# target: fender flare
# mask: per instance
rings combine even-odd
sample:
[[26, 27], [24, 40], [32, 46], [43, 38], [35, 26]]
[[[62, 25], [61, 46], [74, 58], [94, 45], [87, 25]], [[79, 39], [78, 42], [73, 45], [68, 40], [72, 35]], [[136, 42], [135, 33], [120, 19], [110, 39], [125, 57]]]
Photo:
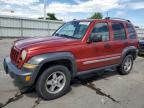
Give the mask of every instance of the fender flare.
[[35, 70], [34, 74], [33, 75], [34, 81], [37, 77], [37, 75], [38, 75], [41, 68], [44, 64], [50, 62], [58, 60], [63, 60], [61, 59], [69, 60], [70, 61], [72, 66], [71, 65], [72, 69], [71, 73], [72, 77], [76, 76], [77, 70], [77, 68], [75, 58], [72, 53], [68, 52], [57, 52], [55, 53], [51, 53], [39, 55], [32, 57], [27, 63], [31, 64], [35, 64], [38, 65], [36, 69]]
[[137, 58], [138, 50], [135, 46], [128, 46], [130, 47], [126, 47], [122, 52], [121, 61], [120, 62], [121, 64], [124, 58], [128, 52], [135, 52], [136, 55], [135, 55]]

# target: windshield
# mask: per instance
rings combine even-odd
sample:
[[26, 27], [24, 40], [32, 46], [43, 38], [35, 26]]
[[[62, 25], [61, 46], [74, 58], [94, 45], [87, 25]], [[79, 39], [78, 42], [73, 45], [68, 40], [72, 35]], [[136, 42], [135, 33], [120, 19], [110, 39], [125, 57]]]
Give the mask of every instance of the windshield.
[[81, 39], [84, 35], [85, 34], [88, 27], [90, 23], [89, 21], [73, 21], [71, 22], [65, 23], [64, 25], [60, 27], [61, 28], [57, 30], [53, 35], [55, 36], [59, 36], [68, 38], [72, 38]]

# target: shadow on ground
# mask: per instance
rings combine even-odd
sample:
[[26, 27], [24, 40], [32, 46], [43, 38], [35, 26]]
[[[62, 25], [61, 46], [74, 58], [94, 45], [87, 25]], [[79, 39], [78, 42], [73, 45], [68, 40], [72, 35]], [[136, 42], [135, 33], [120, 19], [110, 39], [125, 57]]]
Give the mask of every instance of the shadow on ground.
[[140, 55], [138, 56], [144, 58], [144, 53], [143, 55]]
[[[82, 75], [73, 79], [72, 78], [71, 85], [73, 87], [77, 87], [83, 85], [89, 84], [95, 82], [93, 81], [102, 80], [109, 80], [108, 78], [112, 76], [117, 75], [117, 73], [114, 69], [110, 69], [105, 71], [100, 71], [92, 73], [93, 74], [88, 74]], [[29, 97], [34, 98], [38, 98], [37, 94], [34, 88], [35, 87], [31, 87], [27, 88], [20, 86], [22, 85], [18, 83], [14, 81], [15, 82], [13, 82], [15, 86], [19, 88], [20, 92], [28, 96]], [[72, 87], [70, 91], [69, 89], [69, 93], [72, 89]]]
[[115, 75], [117, 75], [117, 73], [115, 69], [109, 69], [105, 71], [100, 71], [93, 74], [90, 74], [77, 77], [73, 80], [72, 80], [71, 84], [74, 88], [75, 87], [82, 85], [89, 88], [90, 89], [96, 92], [97, 95], [100, 95], [108, 98], [112, 101], [116, 103], [119, 103], [120, 105], [120, 101], [119, 101], [115, 99], [110, 95], [106, 93], [101, 89], [97, 87], [96, 86], [93, 82], [99, 80], [103, 79], [106, 80], [110, 80], [107, 78]]
[[[72, 79], [71, 83], [71, 87], [68, 92], [71, 92], [72, 88], [72, 87], [87, 86], [89, 88], [94, 90], [94, 85], [95, 86], [93, 83], [94, 81], [101, 80], [109, 80], [108, 78], [112, 76], [117, 75], [117, 73], [115, 69], [107, 69], [109, 70], [95, 72], [91, 74], [82, 75], [73, 79]], [[34, 98], [38, 98], [38, 96], [34, 88], [35, 87], [25, 88], [21, 87], [21, 85], [16, 82], [14, 82], [15, 86], [19, 87], [19, 88], [21, 92], [22, 93], [28, 96], [29, 97]], [[103, 94], [99, 93], [98, 92], [100, 92], [100, 90], [98, 87], [97, 90], [94, 91], [98, 91], [97, 92], [97, 94], [101, 94], [101, 95]]]
[[[117, 71], [116, 73], [115, 69], [108, 69], [110, 70], [95, 72], [91, 74], [83, 75], [82, 75], [73, 79], [71, 82], [71, 87], [68, 92], [71, 92], [72, 88], [73, 87], [84, 86], [89, 88], [90, 89], [95, 91], [96, 93], [96, 94], [107, 97], [108, 98], [114, 102], [117, 103], [119, 103], [119, 101], [113, 98], [111, 95], [107, 94], [101, 90], [102, 89], [96, 87], [94, 83], [93, 85], [93, 82], [99, 80], [103, 79], [105, 80], [109, 80], [108, 78], [112, 76], [117, 75]], [[40, 104], [41, 98], [40, 99], [36, 92], [34, 88], [35, 87], [28, 87], [30, 88], [23, 87], [18, 83], [14, 81], [15, 82], [13, 82], [15, 86], [19, 88], [19, 91], [12, 97], [7, 100], [8, 101], [4, 103], [0, 103], [0, 108], [2, 108], [13, 102], [17, 101], [22, 98], [23, 98], [24, 94], [25, 95], [31, 98], [35, 98], [37, 100], [34, 103], [33, 107], [31, 108], [35, 108], [35, 107]]]

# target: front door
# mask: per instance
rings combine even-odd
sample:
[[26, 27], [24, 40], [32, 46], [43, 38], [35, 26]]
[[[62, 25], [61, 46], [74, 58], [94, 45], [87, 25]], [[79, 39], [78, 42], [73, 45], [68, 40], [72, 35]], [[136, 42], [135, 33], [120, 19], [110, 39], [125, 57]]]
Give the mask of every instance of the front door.
[[86, 54], [83, 53], [83, 55], [85, 59], [82, 59], [81, 63], [82, 63], [81, 67], [83, 68], [80, 70], [88, 70], [92, 69], [99, 68], [107, 66], [114, 64], [115, 64], [115, 60], [116, 62], [119, 56], [112, 56], [114, 55], [113, 52], [114, 49], [112, 49], [111, 43], [109, 24], [106, 22], [96, 22], [96, 23], [91, 33], [90, 37], [91, 39], [94, 35], [95, 36], [99, 38], [99, 40], [95, 42], [87, 43], [84, 48], [86, 52]]

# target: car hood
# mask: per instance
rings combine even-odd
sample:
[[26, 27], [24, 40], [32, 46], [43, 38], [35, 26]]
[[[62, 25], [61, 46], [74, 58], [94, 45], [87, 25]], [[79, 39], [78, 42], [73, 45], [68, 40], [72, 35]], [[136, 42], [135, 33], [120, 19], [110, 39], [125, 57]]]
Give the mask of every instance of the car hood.
[[20, 50], [25, 49], [34, 50], [44, 48], [60, 47], [63, 47], [67, 45], [70, 45], [78, 43], [78, 41], [80, 40], [67, 38], [54, 36], [50, 36], [48, 37], [34, 38], [30, 38], [22, 39], [15, 41], [14, 46]]

